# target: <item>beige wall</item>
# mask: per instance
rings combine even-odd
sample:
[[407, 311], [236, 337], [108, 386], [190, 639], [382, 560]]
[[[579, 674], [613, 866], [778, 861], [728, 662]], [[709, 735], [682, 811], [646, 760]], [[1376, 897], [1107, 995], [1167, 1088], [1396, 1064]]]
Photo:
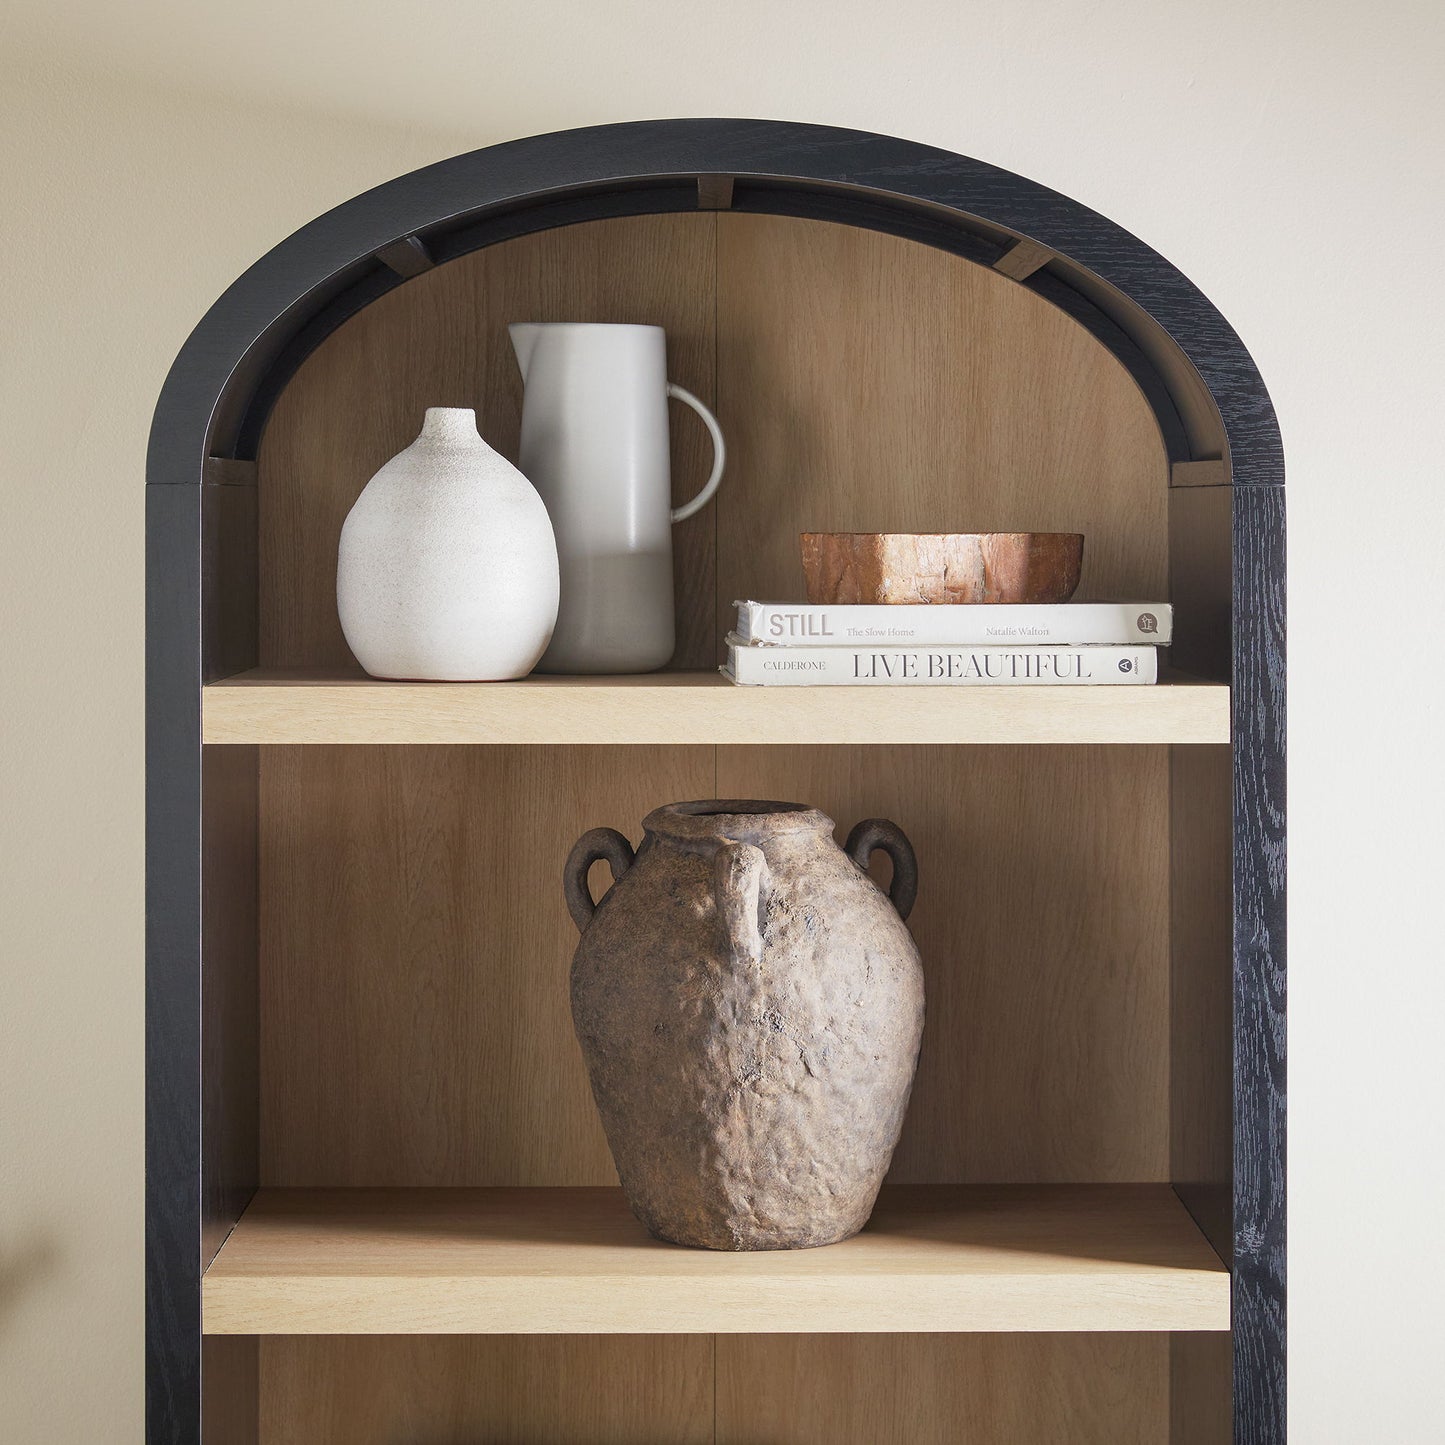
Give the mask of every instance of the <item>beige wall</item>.
[[3, 101], [6, 156], [0, 250], [10, 258], [0, 296], [0, 586], [3, 590], [0, 669], [4, 692], [0, 878], [0, 1436], [9, 1445], [109, 1445], [142, 1440], [142, 697], [144, 452], [151, 408], [174, 353], [215, 295], [271, 244], [335, 201], [463, 145], [394, 125], [365, 125], [45, 69], [7, 80]]
[[508, 136], [603, 120], [677, 114], [755, 114], [854, 125], [923, 139], [1021, 171], [1100, 208], [1167, 254], [1215, 299], [1251, 346], [1276, 397], [1291, 467], [1292, 732], [1292, 1411], [1297, 1442], [1438, 1440], [1438, 1298], [1439, 1141], [1441, 950], [1430, 913], [1443, 861], [1440, 670], [1432, 663], [1444, 484], [1435, 421], [1445, 387], [1441, 280], [1444, 24], [1434, 4], [1136, 0], [1041, 8], [925, 3], [642, 3], [441, 5], [429, 22], [372, 1], [94, 5], [92, 0], [25, 1], [5, 15], [0, 381], [0, 677], [4, 677], [0, 943], [0, 1437], [20, 1445], [104, 1445], [141, 1440], [141, 729], [142, 465], [149, 413], [170, 358], [213, 296], [266, 247], [335, 201], [428, 160]]

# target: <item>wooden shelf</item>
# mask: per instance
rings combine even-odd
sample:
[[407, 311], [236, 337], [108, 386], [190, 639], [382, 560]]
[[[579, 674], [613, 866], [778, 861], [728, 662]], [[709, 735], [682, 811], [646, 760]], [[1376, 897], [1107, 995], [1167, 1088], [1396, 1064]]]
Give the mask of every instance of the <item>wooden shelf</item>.
[[886, 688], [755, 688], [734, 686], [715, 673], [657, 673], [632, 677], [534, 677], [507, 683], [393, 683], [340, 674], [324, 676], [252, 670], [204, 688], [203, 741], [224, 744], [1010, 744], [1228, 743], [1229, 687], [1176, 676], [1155, 686], [1121, 687]]
[[746, 1254], [713, 1253], [665, 1245], [647, 1237], [616, 1189], [264, 1190], [257, 1195], [205, 1274], [203, 1326], [207, 1334], [568, 1334], [853, 1332], [1206, 1331], [1229, 1329], [1229, 1276], [1168, 1185], [922, 1186], [886, 1190], [868, 1230], [851, 1241], [817, 1250]]

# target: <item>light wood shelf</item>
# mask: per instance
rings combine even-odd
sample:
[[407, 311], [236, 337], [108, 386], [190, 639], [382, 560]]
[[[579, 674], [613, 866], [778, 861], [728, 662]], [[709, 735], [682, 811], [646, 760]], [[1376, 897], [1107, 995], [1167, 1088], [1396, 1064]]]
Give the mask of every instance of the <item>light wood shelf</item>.
[[1204, 744], [1229, 742], [1229, 688], [1176, 675], [1154, 686], [1114, 687], [887, 688], [762, 688], [733, 686], [716, 673], [678, 672], [626, 677], [534, 677], [506, 683], [410, 683], [375, 681], [356, 675], [318, 675], [256, 670], [205, 687], [203, 705], [203, 741], [221, 744], [1091, 744]]
[[652, 1241], [629, 1212], [619, 1190], [602, 1188], [262, 1190], [205, 1272], [202, 1320], [206, 1334], [565, 1334], [869, 1332], [1204, 1331], [1229, 1329], [1230, 1283], [1226, 1271], [1168, 1185], [901, 1186], [884, 1192], [869, 1228], [851, 1241], [817, 1250], [731, 1254], [684, 1249]]

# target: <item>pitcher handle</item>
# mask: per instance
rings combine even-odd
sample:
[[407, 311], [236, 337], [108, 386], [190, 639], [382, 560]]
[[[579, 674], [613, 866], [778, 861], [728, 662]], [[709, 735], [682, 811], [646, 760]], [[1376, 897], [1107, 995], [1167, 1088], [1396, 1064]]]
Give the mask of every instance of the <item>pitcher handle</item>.
[[685, 403], [695, 410], [709, 431], [714, 449], [713, 467], [707, 482], [694, 498], [682, 506], [672, 509], [671, 520], [674, 525], [695, 514], [712, 499], [722, 479], [726, 455], [724, 440], [719, 424], [710, 409], [694, 395], [676, 384], [667, 383], [667, 395]]
[[887, 819], [867, 819], [858, 823], [849, 834], [844, 850], [860, 869], [866, 870], [872, 852], [882, 849], [893, 862], [893, 874], [888, 895], [901, 919], [906, 920], [916, 899], [918, 883], [917, 861], [911, 843], [898, 825]]
[[596, 909], [588, 884], [588, 872], [594, 862], [605, 859], [611, 868], [614, 886], [633, 864], [635, 853], [628, 839], [615, 829], [603, 827], [589, 830], [574, 845], [564, 866], [564, 895], [569, 912], [580, 933], [585, 931]]

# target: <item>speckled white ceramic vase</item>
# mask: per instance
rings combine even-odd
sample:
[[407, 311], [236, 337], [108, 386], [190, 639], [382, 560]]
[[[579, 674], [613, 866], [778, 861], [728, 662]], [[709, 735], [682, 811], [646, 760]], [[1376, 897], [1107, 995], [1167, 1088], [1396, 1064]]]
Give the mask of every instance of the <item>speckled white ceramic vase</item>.
[[337, 608], [348, 645], [368, 674], [382, 678], [471, 681], [517, 678], [530, 672], [548, 645], [558, 612], [559, 568], [553, 530], [543, 501], [528, 480], [480, 437], [472, 409], [429, 408], [419, 437], [372, 476], [347, 516], [339, 542]]

